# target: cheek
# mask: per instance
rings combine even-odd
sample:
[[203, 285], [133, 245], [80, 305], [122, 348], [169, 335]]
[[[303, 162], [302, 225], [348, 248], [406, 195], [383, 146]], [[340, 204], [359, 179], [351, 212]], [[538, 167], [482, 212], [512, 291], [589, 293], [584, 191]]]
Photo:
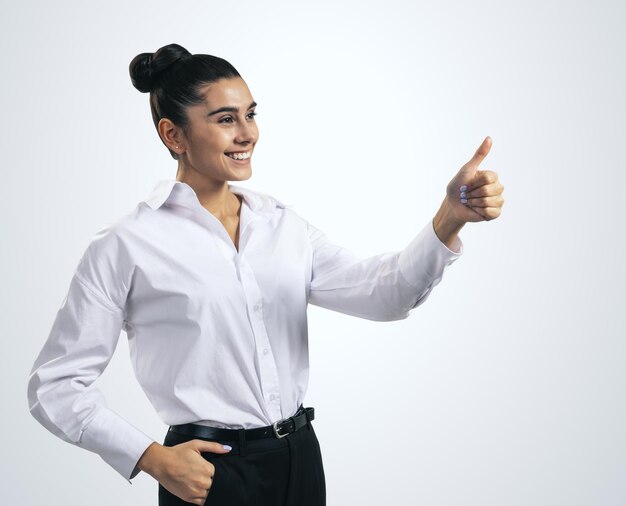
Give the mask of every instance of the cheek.
[[207, 141], [207, 152], [209, 155], [213, 155], [217, 158], [223, 156], [225, 152], [229, 149], [232, 144], [229, 140], [225, 138], [221, 135], [215, 135]]

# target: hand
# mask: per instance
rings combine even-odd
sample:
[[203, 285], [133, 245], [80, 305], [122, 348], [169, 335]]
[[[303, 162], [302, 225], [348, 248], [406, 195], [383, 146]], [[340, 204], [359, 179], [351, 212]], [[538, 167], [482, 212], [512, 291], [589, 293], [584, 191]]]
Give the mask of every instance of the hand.
[[[490, 221], [500, 216], [504, 201], [502, 194], [504, 187], [499, 183], [497, 172], [477, 170], [480, 164], [490, 151], [493, 139], [487, 136], [473, 156], [460, 170], [448, 185], [444, 204], [447, 208], [450, 219], [461, 225], [467, 222]], [[466, 191], [461, 188], [467, 186]]]
[[499, 183], [497, 173], [490, 171], [479, 171], [478, 167], [489, 152], [493, 141], [490, 137], [486, 137], [470, 161], [465, 164], [447, 186], [446, 196], [433, 220], [433, 226], [436, 234], [443, 243], [449, 248], [455, 248], [459, 231], [467, 222], [488, 221], [496, 218], [500, 215], [504, 200], [501, 195], [505, 188]]
[[214, 442], [195, 439], [170, 447], [162, 446], [155, 442], [144, 453], [138, 463], [139, 468], [146, 471], [161, 483], [168, 491], [187, 502], [198, 505], [204, 504], [211, 488], [215, 472], [215, 466], [201, 456], [201, 452], [226, 453], [231, 450], [226, 450], [222, 444]]

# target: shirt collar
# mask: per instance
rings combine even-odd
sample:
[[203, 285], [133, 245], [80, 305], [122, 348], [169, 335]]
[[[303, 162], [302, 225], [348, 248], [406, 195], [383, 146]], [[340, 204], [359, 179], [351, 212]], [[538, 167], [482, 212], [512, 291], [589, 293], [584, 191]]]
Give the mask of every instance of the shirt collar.
[[[147, 198], [143, 200], [151, 209], [156, 210], [166, 203], [173, 202], [183, 206], [196, 205], [200, 205], [196, 194], [192, 187], [186, 183], [175, 179], [164, 179], [157, 182], [154, 188]], [[234, 193], [241, 195], [248, 206], [254, 213], [263, 214], [272, 214], [276, 208], [285, 208], [290, 206], [283, 203], [274, 197], [256, 190], [235, 185], [228, 184], [229, 190]]]

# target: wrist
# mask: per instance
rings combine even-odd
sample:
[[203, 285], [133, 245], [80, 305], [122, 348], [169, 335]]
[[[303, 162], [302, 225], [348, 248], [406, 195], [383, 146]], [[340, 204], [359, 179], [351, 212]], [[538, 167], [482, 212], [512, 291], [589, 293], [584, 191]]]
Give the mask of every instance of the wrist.
[[147, 473], [156, 478], [156, 475], [162, 461], [163, 450], [166, 448], [157, 442], [153, 442], [144, 452], [137, 463], [137, 468]]
[[448, 248], [452, 249], [453, 245], [458, 234], [466, 222], [458, 220], [450, 209], [446, 199], [444, 201], [432, 221], [435, 233], [442, 243], [444, 243]]

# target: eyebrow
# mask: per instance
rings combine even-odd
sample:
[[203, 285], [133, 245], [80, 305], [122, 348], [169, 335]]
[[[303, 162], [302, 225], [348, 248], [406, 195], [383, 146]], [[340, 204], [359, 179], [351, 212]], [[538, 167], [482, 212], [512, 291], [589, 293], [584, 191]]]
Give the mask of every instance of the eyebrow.
[[[209, 116], [223, 112], [238, 112], [239, 108], [231, 106], [225, 106], [211, 112], [206, 116]], [[248, 108], [248, 110], [252, 108], [257, 106], [257, 102], [253, 101]]]

